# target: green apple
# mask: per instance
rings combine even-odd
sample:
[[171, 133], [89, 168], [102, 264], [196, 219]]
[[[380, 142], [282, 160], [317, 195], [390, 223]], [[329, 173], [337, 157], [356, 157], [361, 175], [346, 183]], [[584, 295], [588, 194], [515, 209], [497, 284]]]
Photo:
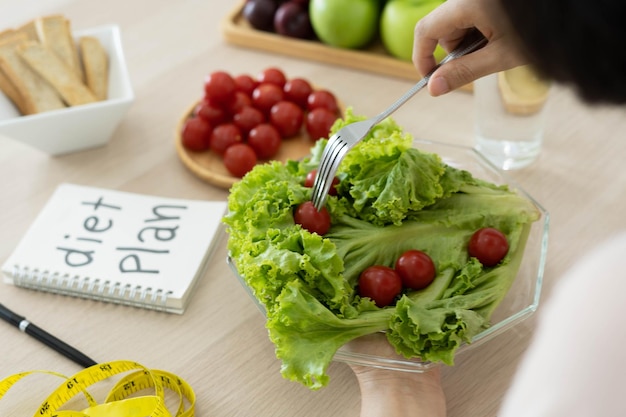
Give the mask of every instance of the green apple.
[[361, 48], [370, 43], [377, 36], [382, 3], [382, 0], [310, 0], [309, 7], [309, 17], [315, 33], [322, 42], [334, 46], [344, 48]]
[[[414, 29], [417, 22], [438, 6], [444, 2], [444, 0], [389, 0], [384, 6], [380, 20], [380, 35], [382, 43], [388, 53], [402, 60], [411, 61], [412, 57], [414, 34]], [[435, 58], [439, 61], [445, 56], [446, 52], [439, 44], [435, 51]]]

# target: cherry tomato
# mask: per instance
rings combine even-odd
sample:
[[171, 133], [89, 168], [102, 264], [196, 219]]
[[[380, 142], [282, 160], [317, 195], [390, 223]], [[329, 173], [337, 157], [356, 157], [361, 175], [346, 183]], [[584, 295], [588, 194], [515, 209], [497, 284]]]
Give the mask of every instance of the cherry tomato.
[[338, 105], [335, 96], [330, 92], [326, 90], [318, 90], [313, 92], [308, 96], [307, 101], [307, 106], [308, 110], [313, 110], [313, 109], [322, 107], [327, 109], [336, 114], [338, 113]]
[[227, 121], [228, 117], [225, 111], [219, 106], [214, 104], [209, 100], [202, 100], [196, 107], [194, 110], [194, 114], [203, 119], [207, 120], [212, 126], [216, 126]]
[[272, 106], [284, 99], [284, 93], [282, 88], [274, 84], [264, 83], [254, 89], [252, 95], [252, 102], [254, 106], [266, 114], [268, 114]]
[[[317, 174], [317, 170], [313, 169], [306, 175], [304, 185], [306, 187], [313, 187]], [[337, 196], [337, 191], [336, 187], [339, 183], [339, 179], [336, 177], [334, 177], [329, 190], [328, 194], [333, 196]]]
[[231, 98], [235, 91], [235, 83], [231, 75], [223, 71], [216, 71], [209, 74], [206, 78], [204, 84], [205, 95], [209, 98], [218, 102], [224, 102]]
[[238, 143], [228, 147], [224, 153], [223, 158], [224, 165], [231, 174], [238, 177], [242, 177], [256, 165], [257, 159], [255, 152], [248, 144], [242, 143]]
[[402, 289], [402, 282], [400, 277], [394, 269], [385, 266], [375, 265], [369, 267], [362, 272], [359, 277], [359, 284], [358, 289], [360, 297], [368, 297], [372, 299], [378, 307], [384, 307], [390, 305], [400, 293]]
[[219, 155], [223, 155], [230, 146], [243, 142], [243, 137], [241, 131], [234, 123], [225, 123], [214, 128], [210, 138], [210, 149]]
[[270, 121], [278, 130], [283, 138], [295, 136], [301, 129], [304, 116], [303, 110], [299, 106], [292, 102], [283, 100], [272, 106], [270, 112]]
[[283, 88], [286, 83], [286, 77], [285, 73], [281, 70], [277, 68], [271, 67], [273, 68], [268, 68], [264, 70], [258, 75], [257, 80], [261, 83], [270, 83], [278, 86]]
[[316, 233], [320, 235], [326, 234], [330, 228], [331, 224], [331, 219], [328, 210], [324, 206], [319, 212], [315, 207], [311, 201], [306, 201], [297, 207], [294, 214], [294, 219], [295, 223], [299, 224], [305, 229], [312, 233]]
[[261, 123], [251, 129], [248, 136], [247, 143], [253, 148], [259, 159], [269, 159], [276, 155], [282, 142], [280, 134], [274, 126], [268, 123]]
[[426, 287], [434, 280], [436, 273], [434, 264], [430, 256], [424, 252], [417, 250], [408, 250], [401, 255], [397, 260], [395, 265], [395, 269], [401, 279], [404, 286], [411, 289], [418, 290]]
[[225, 102], [224, 106], [226, 111], [231, 115], [235, 114], [245, 107], [252, 106], [252, 100], [250, 96], [244, 93], [239, 91], [235, 91], [233, 95], [230, 99]]
[[307, 107], [307, 101], [308, 97], [313, 91], [311, 84], [306, 80], [302, 78], [293, 78], [286, 82], [283, 88], [285, 95], [286, 99], [293, 102], [305, 110]]
[[192, 117], [187, 120], [184, 125], [181, 134], [182, 143], [184, 147], [193, 151], [202, 151], [209, 148], [211, 132], [212, 130], [210, 123], [199, 117]]
[[320, 108], [316, 108], [308, 112], [306, 117], [305, 126], [307, 132], [310, 138], [315, 141], [319, 140], [321, 138], [329, 138], [331, 128], [338, 117], [335, 113], [325, 108], [321, 107]]
[[502, 232], [495, 228], [489, 227], [478, 229], [471, 237], [468, 247], [468, 251], [469, 255], [476, 258], [485, 266], [489, 267], [498, 264], [505, 256], [508, 252], [509, 246], [506, 237]]
[[243, 108], [233, 116], [233, 123], [240, 129], [243, 136], [247, 137], [252, 128], [264, 122], [265, 122], [265, 117], [261, 111], [251, 106], [247, 106]]
[[234, 77], [235, 87], [235, 91], [240, 91], [250, 96], [252, 95], [252, 91], [257, 87], [259, 83], [249, 75], [244, 74]]

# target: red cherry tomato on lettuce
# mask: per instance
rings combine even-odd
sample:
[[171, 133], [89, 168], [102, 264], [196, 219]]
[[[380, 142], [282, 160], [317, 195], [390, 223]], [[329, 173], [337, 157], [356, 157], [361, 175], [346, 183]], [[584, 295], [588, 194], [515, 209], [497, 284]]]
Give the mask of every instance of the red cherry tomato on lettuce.
[[362, 272], [359, 277], [358, 289], [360, 297], [368, 297], [372, 299], [378, 307], [384, 307], [390, 305], [400, 293], [402, 289], [402, 282], [400, 277], [394, 269], [385, 266], [375, 265], [369, 267]]
[[434, 279], [436, 274], [435, 267], [433, 262], [429, 255], [424, 252], [417, 250], [408, 250], [401, 255], [397, 260], [395, 265], [395, 269], [402, 281], [404, 287], [417, 290], [427, 287]]
[[[307, 174], [305, 178], [304, 186], [309, 188], [313, 187], [317, 174], [317, 170], [313, 169], [308, 173]], [[334, 177], [329, 190], [328, 194], [333, 196], [337, 196], [337, 191], [336, 187], [339, 183], [339, 179], [336, 177]]]
[[305, 229], [312, 233], [316, 233], [320, 235], [326, 234], [330, 228], [331, 224], [331, 219], [328, 211], [324, 206], [319, 212], [315, 207], [311, 201], [306, 201], [297, 207], [294, 213], [294, 221]]
[[257, 159], [255, 152], [250, 146], [244, 143], [240, 143], [229, 146], [226, 150], [223, 156], [224, 165], [231, 174], [237, 177], [242, 177], [256, 165]]
[[508, 252], [509, 246], [505, 235], [498, 229], [490, 227], [486, 227], [478, 230], [471, 237], [468, 247], [468, 251], [469, 255], [476, 258], [485, 266], [489, 267], [497, 265], [505, 257]]

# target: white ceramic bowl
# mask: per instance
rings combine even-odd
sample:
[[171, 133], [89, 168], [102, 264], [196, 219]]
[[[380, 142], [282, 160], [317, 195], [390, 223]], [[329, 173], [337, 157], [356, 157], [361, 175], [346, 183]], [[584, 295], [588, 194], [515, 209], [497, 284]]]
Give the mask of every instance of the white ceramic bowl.
[[34, 147], [50, 155], [58, 155], [101, 146], [107, 143], [134, 100], [134, 96], [123, 52], [119, 27], [115, 25], [109, 25], [76, 32], [74, 34], [75, 39], [85, 35], [93, 36], [99, 39], [109, 56], [109, 83], [108, 98], [104, 101], [26, 116], [22, 116], [6, 96], [0, 93], [0, 134]]

